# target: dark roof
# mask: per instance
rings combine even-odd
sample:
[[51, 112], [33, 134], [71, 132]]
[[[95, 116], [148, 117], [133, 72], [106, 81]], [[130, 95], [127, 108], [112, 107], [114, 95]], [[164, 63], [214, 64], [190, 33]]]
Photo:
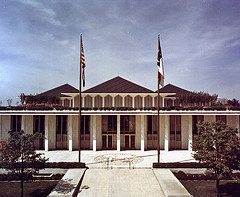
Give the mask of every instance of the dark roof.
[[40, 94], [39, 95], [57, 96], [62, 97], [69, 97], [60, 93], [78, 93], [79, 91], [79, 90], [68, 84], [65, 84], [60, 86], [47, 91]]
[[186, 90], [179, 87], [175, 86], [171, 84], [169, 84], [165, 86], [160, 89], [160, 93], [176, 93], [176, 95], [187, 94], [185, 93], [190, 93], [190, 92]]
[[119, 76], [116, 77], [100, 84], [84, 91], [82, 92], [85, 93], [154, 93], [153, 91], [136, 84], [125, 79]]

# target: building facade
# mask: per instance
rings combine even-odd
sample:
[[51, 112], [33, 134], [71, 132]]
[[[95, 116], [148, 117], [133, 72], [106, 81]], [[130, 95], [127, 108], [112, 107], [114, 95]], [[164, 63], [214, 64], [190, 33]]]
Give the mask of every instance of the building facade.
[[[157, 93], [120, 77], [114, 78], [82, 92], [81, 144], [81, 149], [97, 151], [98, 150], [139, 150], [144, 151], [157, 149]], [[48, 151], [53, 150], [67, 150], [72, 151], [78, 149], [78, 141], [79, 137], [78, 128], [78, 107], [79, 99], [78, 90], [67, 84], [42, 93], [42, 95], [55, 95], [60, 97], [61, 103], [65, 108], [37, 109], [12, 109], [4, 108], [0, 109], [0, 138], [4, 140], [8, 139], [8, 130], [23, 130], [27, 133], [33, 133], [38, 132], [42, 133], [42, 137], [40, 137], [34, 142], [37, 149]], [[197, 129], [196, 124], [200, 121], [216, 121], [220, 120], [233, 127], [239, 129], [240, 125], [240, 111], [232, 110], [178, 110], [170, 107], [179, 105], [176, 95], [187, 93], [188, 91], [169, 84], [160, 89], [160, 149], [165, 151], [174, 150], [187, 150], [191, 151], [191, 144], [194, 143], [193, 136], [197, 134]]]

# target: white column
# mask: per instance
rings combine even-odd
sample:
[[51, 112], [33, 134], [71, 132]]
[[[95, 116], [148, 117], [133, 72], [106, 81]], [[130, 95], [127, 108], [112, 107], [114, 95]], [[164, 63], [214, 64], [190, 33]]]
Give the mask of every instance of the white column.
[[120, 151], [120, 115], [117, 115], [117, 151]]
[[143, 123], [145, 123], [144, 119], [145, 121], [145, 117], [143, 114], [141, 117], [141, 151], [142, 151], [146, 150], [144, 148], [144, 134], [145, 124]]
[[125, 96], [122, 96], [122, 107], [125, 107]]
[[85, 99], [84, 98], [86, 97], [82, 96], [82, 107], [85, 107], [85, 102], [84, 101]]
[[162, 99], [162, 107], [165, 107], [165, 96], [163, 96]]
[[152, 107], [156, 106], [155, 105], [155, 97], [153, 95], [152, 100]]
[[23, 114], [21, 117], [21, 130], [25, 131], [26, 133], [25, 126], [26, 128], [25, 123], [25, 116]]
[[68, 131], [69, 145], [69, 151], [72, 151], [73, 149], [73, 142], [72, 137], [73, 129], [73, 125], [72, 116], [70, 115], [68, 115]]
[[105, 97], [103, 95], [102, 100], [102, 107], [105, 107]]
[[92, 96], [92, 108], [95, 107], [95, 98], [96, 97]]
[[49, 122], [49, 118], [48, 115], [45, 115], [45, 151], [48, 151], [49, 149], [48, 143], [49, 129], [49, 124], [48, 126]]
[[164, 150], [167, 151], [169, 150], [169, 116], [167, 116], [169, 115], [165, 116], [165, 139]]
[[187, 116], [189, 117], [188, 124], [189, 135], [188, 144], [188, 150], [191, 151], [192, 151], [192, 144], [193, 140], [192, 133], [192, 116], [191, 115]]
[[135, 108], [135, 96], [132, 96], [132, 104], [133, 106], [131, 107]]
[[115, 98], [116, 97], [112, 96], [112, 107], [115, 107]]
[[75, 98], [74, 100], [75, 97], [73, 95], [72, 99], [73, 103], [72, 101], [72, 107], [76, 107], [75, 104], [75, 100], [74, 102]]
[[97, 116], [95, 115], [92, 116], [93, 120], [92, 122], [93, 126], [93, 135], [92, 133], [93, 137], [93, 151], [96, 151], [96, 132], [97, 124], [96, 126], [97, 122]]
[[145, 96], [143, 96], [142, 99], [142, 106], [144, 109], [145, 105]]

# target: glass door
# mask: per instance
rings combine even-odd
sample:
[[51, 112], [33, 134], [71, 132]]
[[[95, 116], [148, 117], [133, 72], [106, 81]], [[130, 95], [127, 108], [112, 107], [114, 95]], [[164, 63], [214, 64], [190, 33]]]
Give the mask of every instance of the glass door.
[[127, 115], [122, 115], [120, 119], [120, 126], [121, 144], [121, 149], [127, 150], [134, 149], [136, 148], [135, 135], [135, 116]]
[[102, 116], [102, 149], [114, 150], [117, 149], [117, 116], [115, 115], [109, 115], [107, 116]]

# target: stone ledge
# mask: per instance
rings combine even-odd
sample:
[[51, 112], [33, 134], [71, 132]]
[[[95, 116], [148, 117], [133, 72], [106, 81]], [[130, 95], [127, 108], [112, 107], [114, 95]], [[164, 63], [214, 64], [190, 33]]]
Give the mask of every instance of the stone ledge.
[[49, 197], [63, 197], [77, 196], [78, 191], [86, 169], [87, 168], [84, 168], [80, 169], [69, 169], [67, 172], [59, 182], [54, 189], [49, 195]]
[[153, 171], [163, 191], [165, 196], [168, 197], [192, 197], [192, 196], [184, 187], [179, 181], [173, 174], [169, 169], [153, 169]]

